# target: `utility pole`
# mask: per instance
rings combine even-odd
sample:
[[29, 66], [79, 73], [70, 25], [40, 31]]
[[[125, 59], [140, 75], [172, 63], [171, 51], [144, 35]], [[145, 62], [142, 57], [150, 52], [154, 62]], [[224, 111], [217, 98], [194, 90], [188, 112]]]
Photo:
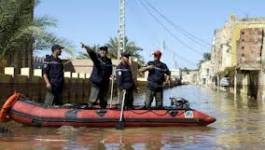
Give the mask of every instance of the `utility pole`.
[[118, 57], [120, 57], [120, 54], [125, 51], [125, 0], [119, 0], [119, 6], [120, 4], [119, 11], [119, 22], [118, 37]]

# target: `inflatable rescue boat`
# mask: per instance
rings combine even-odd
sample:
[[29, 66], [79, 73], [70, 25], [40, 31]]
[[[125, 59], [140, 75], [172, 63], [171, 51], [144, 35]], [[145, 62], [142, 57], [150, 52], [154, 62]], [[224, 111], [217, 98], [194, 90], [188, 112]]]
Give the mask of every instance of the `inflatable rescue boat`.
[[[66, 126], [76, 126], [99, 127], [115, 127], [119, 121], [121, 111], [119, 107], [103, 109], [95, 108], [91, 108], [83, 105], [75, 106], [55, 106], [45, 107], [38, 103], [32, 101], [26, 98], [18, 93], [16, 93], [10, 96], [2, 107], [0, 113], [0, 121], [3, 122], [11, 120], [28, 125], [37, 126], [51, 127]], [[181, 107], [177, 107], [178, 105], [171, 106], [158, 109], [153, 108], [149, 109], [135, 107], [134, 109], [124, 109], [123, 116], [123, 122], [126, 127], [155, 127], [178, 126], [206, 126], [216, 121], [216, 119], [206, 114], [188, 107], [182, 104], [187, 104], [183, 99]]]

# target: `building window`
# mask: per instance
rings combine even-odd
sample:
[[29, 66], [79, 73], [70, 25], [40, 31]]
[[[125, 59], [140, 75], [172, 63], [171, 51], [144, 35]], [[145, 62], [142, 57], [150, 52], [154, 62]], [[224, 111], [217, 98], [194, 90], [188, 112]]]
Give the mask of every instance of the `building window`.
[[203, 79], [203, 83], [205, 86], [206, 82], [206, 79], [204, 77]]

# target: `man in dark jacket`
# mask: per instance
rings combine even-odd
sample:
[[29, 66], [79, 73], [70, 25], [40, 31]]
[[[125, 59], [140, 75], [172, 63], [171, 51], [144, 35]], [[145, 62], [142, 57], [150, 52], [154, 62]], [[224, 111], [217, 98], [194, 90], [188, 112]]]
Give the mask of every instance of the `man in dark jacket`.
[[44, 62], [43, 69], [44, 75], [44, 80], [46, 84], [47, 92], [45, 100], [45, 105], [47, 106], [52, 104], [55, 105], [61, 105], [63, 104], [62, 100], [62, 96], [64, 81], [64, 67], [62, 61], [59, 57], [61, 54], [63, 47], [59, 45], [55, 45], [51, 47], [52, 51], [52, 55], [47, 55]]
[[92, 60], [94, 65], [93, 68], [90, 78], [91, 84], [91, 89], [89, 99], [89, 104], [94, 105], [95, 105], [98, 99], [99, 99], [100, 103], [100, 107], [104, 109], [107, 105], [107, 95], [109, 87], [110, 77], [112, 74], [112, 63], [111, 59], [107, 57], [108, 49], [108, 48], [104, 46], [99, 48], [99, 53], [94, 52], [91, 48], [83, 44], [82, 43], [82, 48], [85, 48], [91, 59]]
[[116, 71], [117, 84], [120, 91], [120, 98], [119, 96], [120, 101], [121, 101], [123, 93], [121, 92], [126, 92], [125, 97], [125, 103], [124, 103], [125, 108], [133, 108], [133, 92], [135, 87], [133, 78], [131, 69], [129, 64], [129, 60], [130, 54], [126, 52], [123, 52], [121, 55], [121, 63], [117, 66]]
[[156, 107], [159, 108], [163, 107], [163, 85], [166, 83], [170, 84], [170, 72], [167, 66], [167, 65], [160, 61], [162, 54], [159, 50], [158, 50], [153, 53], [154, 57], [154, 61], [149, 61], [146, 66], [146, 67], [141, 68], [140, 71], [141, 72], [149, 71], [148, 78], [148, 87], [146, 92], [146, 96], [145, 107], [150, 108], [154, 98], [155, 98], [156, 102]]

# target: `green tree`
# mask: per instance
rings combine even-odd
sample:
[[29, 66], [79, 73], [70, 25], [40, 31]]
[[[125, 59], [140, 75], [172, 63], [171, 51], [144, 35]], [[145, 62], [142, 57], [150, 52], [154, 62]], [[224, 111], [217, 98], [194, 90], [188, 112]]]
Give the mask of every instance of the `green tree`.
[[25, 42], [32, 42], [33, 44], [32, 49], [37, 50], [41, 50], [49, 48], [54, 44], [60, 44], [65, 46], [67, 52], [71, 53], [74, 47], [66, 40], [62, 38], [58, 37], [54, 34], [46, 30], [51, 27], [56, 27], [56, 20], [46, 16], [33, 18], [33, 13], [28, 12], [24, 13], [26, 11], [34, 11], [28, 9], [32, 8], [33, 9], [40, 1], [28, 0], [1, 0], [0, 3], [0, 54], [1, 58], [5, 57], [8, 52], [10, 51], [14, 52], [14, 50], [19, 50], [21, 45]]
[[[144, 63], [143, 58], [140, 54], [140, 53], [143, 49], [136, 45], [135, 42], [131, 41], [130, 42], [126, 36], [125, 38], [125, 50], [130, 53], [133, 57], [137, 58], [139, 63]], [[119, 58], [117, 57], [118, 49], [118, 38], [116, 37], [114, 38], [110, 38], [109, 42], [105, 45], [109, 48], [109, 53], [112, 58]]]
[[205, 53], [203, 53], [203, 59], [200, 60], [198, 64], [199, 69], [201, 65], [201, 64], [206, 61], [211, 60], [211, 54], [207, 52]]
[[208, 53], [204, 53], [203, 56], [203, 60], [210, 60], [211, 58], [211, 54], [207, 52]]

